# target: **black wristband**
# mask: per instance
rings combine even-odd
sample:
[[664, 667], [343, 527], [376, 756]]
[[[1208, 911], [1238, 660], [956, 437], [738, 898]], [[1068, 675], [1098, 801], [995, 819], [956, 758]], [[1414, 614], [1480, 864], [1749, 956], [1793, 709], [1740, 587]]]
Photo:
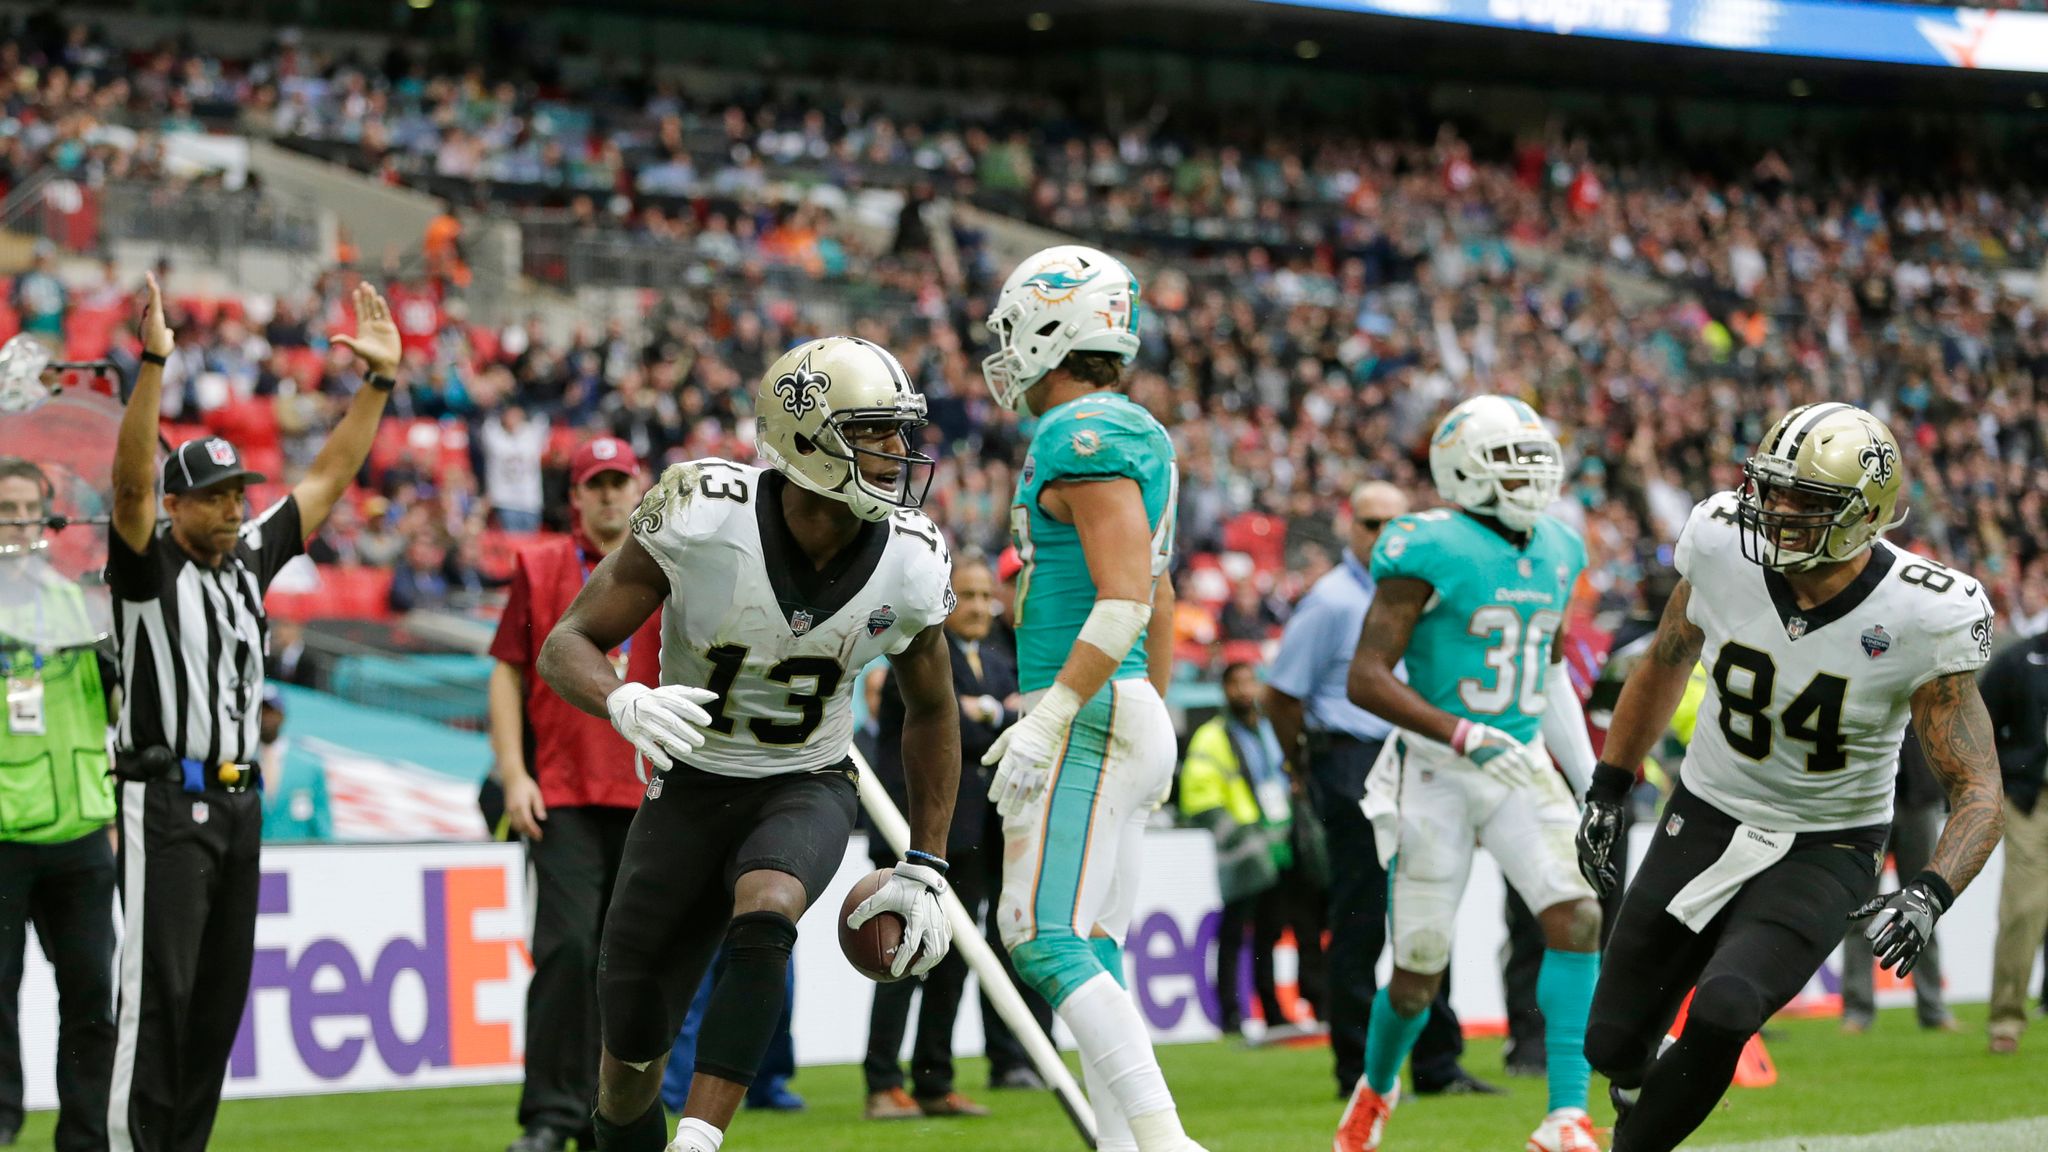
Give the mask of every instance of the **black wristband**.
[[393, 391], [397, 382], [393, 376], [376, 373], [372, 373], [365, 377], [365, 382], [370, 386], [381, 392], [389, 393]]
[[140, 358], [141, 364], [163, 366], [167, 363], [167, 356], [144, 350]]
[[1586, 794], [1587, 800], [1607, 803], [1620, 803], [1625, 801], [1636, 780], [1636, 774], [1603, 760], [1597, 763]]
[[1909, 883], [1922, 885], [1933, 895], [1939, 905], [1938, 911], [1945, 912], [1953, 905], [1956, 895], [1952, 887], [1946, 879], [1931, 870], [1923, 870]]
[[918, 850], [912, 849], [903, 853], [903, 859], [907, 862], [931, 868], [943, 876], [949, 872], [949, 866], [946, 860], [935, 855]]

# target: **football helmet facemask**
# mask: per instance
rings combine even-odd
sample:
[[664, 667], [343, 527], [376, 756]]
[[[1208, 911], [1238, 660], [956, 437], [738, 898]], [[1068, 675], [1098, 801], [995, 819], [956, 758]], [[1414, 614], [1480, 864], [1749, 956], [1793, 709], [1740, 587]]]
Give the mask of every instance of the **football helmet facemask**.
[[1903, 486], [1900, 452], [1891, 431], [1873, 415], [1847, 403], [1827, 402], [1802, 406], [1788, 413], [1767, 432], [1758, 451], [1744, 463], [1745, 482], [1739, 493], [1738, 521], [1745, 558], [1780, 572], [1803, 572], [1824, 564], [1849, 561], [1905, 520], [1898, 507]]
[[764, 373], [756, 396], [759, 453], [771, 466], [802, 487], [845, 503], [861, 519], [880, 522], [897, 509], [920, 507], [931, 484], [935, 461], [912, 447], [913, 434], [926, 423], [926, 404], [895, 357], [879, 345], [855, 337], [832, 336], [806, 342], [785, 353]]

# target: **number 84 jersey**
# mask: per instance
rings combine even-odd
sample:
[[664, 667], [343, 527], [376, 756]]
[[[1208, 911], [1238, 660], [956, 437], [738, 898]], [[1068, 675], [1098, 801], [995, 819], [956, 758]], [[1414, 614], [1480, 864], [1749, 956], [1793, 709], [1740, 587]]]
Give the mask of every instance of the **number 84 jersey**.
[[1845, 589], [1824, 604], [1801, 609], [1784, 577], [1745, 558], [1739, 537], [1736, 494], [1724, 491], [1696, 506], [1675, 548], [1674, 564], [1691, 585], [1687, 617], [1705, 635], [1701, 658], [1711, 682], [1681, 773], [1685, 787], [1736, 819], [1772, 831], [1823, 831], [1887, 823], [1891, 818], [1898, 756], [1915, 689], [1942, 675], [1979, 670], [1991, 656], [1993, 610], [1979, 580], [1878, 540], [1862, 573]]
[[953, 609], [949, 554], [937, 528], [921, 511], [900, 510], [883, 521], [864, 524], [855, 539], [820, 572], [792, 535], [780, 507], [786, 479], [773, 471], [710, 458], [669, 467], [632, 516], [631, 532], [667, 575], [671, 589], [663, 607], [661, 682], [705, 687], [719, 696], [705, 708], [713, 717], [704, 745], [688, 757], [689, 764], [721, 775], [759, 777], [829, 768], [846, 759], [854, 732], [850, 697], [862, 669], [876, 658], [901, 652], [921, 630], [944, 620]]

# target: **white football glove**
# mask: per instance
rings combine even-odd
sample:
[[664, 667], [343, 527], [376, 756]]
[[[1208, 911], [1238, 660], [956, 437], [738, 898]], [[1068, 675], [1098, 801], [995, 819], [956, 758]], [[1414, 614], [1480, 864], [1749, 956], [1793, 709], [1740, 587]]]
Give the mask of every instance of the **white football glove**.
[[947, 888], [943, 874], [933, 868], [903, 860], [894, 866], [892, 878], [851, 913], [846, 922], [849, 929], [859, 929], [866, 921], [883, 912], [894, 912], [905, 918], [904, 936], [891, 967], [892, 977], [903, 977], [907, 968], [910, 975], [922, 978], [944, 958], [950, 948], [952, 927], [939, 898]]
[[981, 760], [984, 766], [997, 765], [988, 794], [1002, 819], [1007, 820], [1036, 800], [1047, 785], [1061, 741], [1079, 709], [1080, 697], [1064, 685], [1056, 682], [1019, 723], [1003, 731]]
[[1503, 730], [1461, 719], [1457, 725], [1452, 743], [1453, 749], [1477, 767], [1508, 787], [1522, 787], [1541, 780], [1540, 772], [1549, 771], [1549, 764], [1541, 751], [1519, 742]]
[[704, 729], [713, 721], [702, 705], [715, 701], [718, 695], [706, 689], [684, 685], [666, 685], [656, 688], [628, 681], [608, 695], [606, 703], [613, 725], [656, 769], [665, 771], [673, 767], [673, 757], [684, 757], [705, 743]]

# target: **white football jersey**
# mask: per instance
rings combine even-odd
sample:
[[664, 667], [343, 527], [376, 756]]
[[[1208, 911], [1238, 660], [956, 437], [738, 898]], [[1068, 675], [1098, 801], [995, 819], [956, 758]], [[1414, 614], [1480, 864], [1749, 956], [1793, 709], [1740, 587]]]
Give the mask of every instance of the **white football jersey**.
[[1830, 602], [1800, 610], [1784, 577], [1744, 558], [1737, 520], [1738, 496], [1723, 491], [1695, 507], [1675, 549], [1675, 567], [1691, 583], [1688, 618], [1705, 633], [1701, 659], [1711, 681], [1681, 772], [1686, 788], [1742, 821], [1770, 831], [1822, 831], [1885, 823], [1891, 818], [1898, 756], [1915, 689], [1940, 675], [1977, 670], [1989, 661], [1993, 610], [1978, 580], [1879, 540], [1862, 574]]
[[632, 533], [668, 575], [671, 590], [663, 608], [661, 682], [709, 688], [720, 697], [706, 707], [714, 719], [705, 744], [686, 759], [694, 767], [729, 776], [760, 777], [828, 768], [846, 758], [854, 732], [850, 700], [861, 670], [878, 656], [898, 654], [922, 630], [945, 619], [953, 608], [949, 555], [937, 527], [921, 511], [905, 510], [868, 526], [826, 572], [818, 572], [790, 532], [780, 510], [781, 476], [769, 469], [707, 458], [673, 467], [633, 516]]

